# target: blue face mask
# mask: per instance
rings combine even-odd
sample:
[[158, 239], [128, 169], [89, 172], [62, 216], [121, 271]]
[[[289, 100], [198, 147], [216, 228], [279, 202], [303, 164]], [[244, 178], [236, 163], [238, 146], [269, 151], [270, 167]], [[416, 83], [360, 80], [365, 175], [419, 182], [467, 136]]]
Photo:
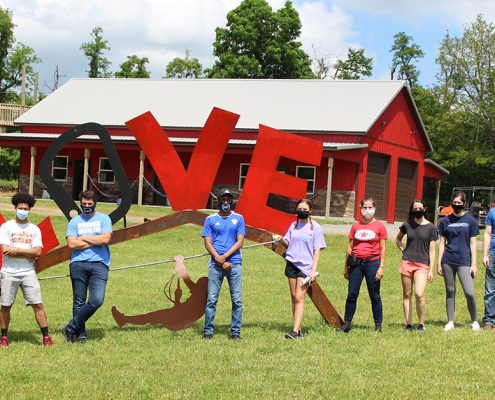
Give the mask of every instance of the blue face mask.
[[90, 216], [94, 212], [96, 207], [96, 203], [95, 203], [91, 206], [86, 206], [88, 207], [81, 206], [83, 215], [86, 216]]
[[29, 210], [26, 210], [16, 209], [16, 217], [21, 221], [27, 220], [29, 214]]

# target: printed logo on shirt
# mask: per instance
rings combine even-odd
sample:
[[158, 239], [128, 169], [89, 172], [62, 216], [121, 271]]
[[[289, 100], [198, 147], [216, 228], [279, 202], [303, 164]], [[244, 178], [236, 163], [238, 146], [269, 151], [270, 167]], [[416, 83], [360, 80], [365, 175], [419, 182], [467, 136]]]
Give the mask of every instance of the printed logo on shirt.
[[31, 244], [32, 242], [33, 236], [31, 233], [25, 232], [24, 231], [20, 233], [12, 233], [11, 238], [11, 246], [27, 244]]
[[233, 219], [231, 220], [233, 225], [235, 225], [239, 222], [238, 221], [237, 219]]
[[90, 222], [81, 222], [77, 224], [77, 228], [78, 236], [91, 235], [100, 235], [102, 231], [101, 228], [101, 221], [94, 221]]
[[464, 223], [456, 222], [457, 223], [453, 223], [448, 226], [451, 227], [456, 228], [459, 227], [469, 227], [469, 224], [468, 223]]
[[367, 229], [356, 230], [354, 237], [356, 240], [365, 241], [369, 241], [374, 239], [378, 236], [377, 235], [374, 231]]
[[303, 235], [302, 238], [304, 242], [310, 242], [311, 240], [311, 236], [307, 235]]
[[220, 226], [220, 222], [217, 221], [214, 225], [216, 226]]

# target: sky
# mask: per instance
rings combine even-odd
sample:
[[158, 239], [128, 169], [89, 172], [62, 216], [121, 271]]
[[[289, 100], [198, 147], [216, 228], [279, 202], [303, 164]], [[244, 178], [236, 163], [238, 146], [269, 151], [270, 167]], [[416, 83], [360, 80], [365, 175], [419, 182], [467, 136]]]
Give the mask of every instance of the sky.
[[[58, 67], [61, 85], [71, 78], [87, 77], [88, 62], [80, 49], [82, 43], [90, 41], [90, 32], [94, 26], [102, 26], [104, 39], [108, 41], [111, 48], [105, 55], [112, 63], [111, 70], [115, 72], [128, 55], [135, 54], [149, 59], [148, 69], [152, 78], [161, 78], [165, 73], [166, 64], [176, 57], [183, 57], [186, 48], [191, 50], [192, 56], [198, 58], [204, 68], [212, 65], [215, 59], [212, 53], [216, 27], [225, 27], [227, 13], [239, 5], [242, 0], [0, 0], [0, 6], [12, 10], [17, 40], [33, 48], [42, 61], [34, 67], [39, 73], [40, 90], [48, 94], [54, 86], [54, 71]], [[305, 51], [313, 58], [317, 55], [332, 60], [345, 57], [348, 47], [363, 48], [367, 57], [373, 57], [373, 79], [390, 79], [391, 49], [394, 34], [402, 31], [411, 36], [424, 52], [426, 56], [418, 62], [420, 84], [431, 87], [436, 81], [437, 66], [435, 62], [439, 45], [447, 32], [453, 36], [461, 36], [465, 25], [474, 21], [477, 14], [483, 14], [486, 21], [495, 22], [495, 0], [293, 0], [294, 6], [299, 13], [302, 24], [301, 42]], [[280, 8], [285, 0], [267, 0], [274, 10]]]

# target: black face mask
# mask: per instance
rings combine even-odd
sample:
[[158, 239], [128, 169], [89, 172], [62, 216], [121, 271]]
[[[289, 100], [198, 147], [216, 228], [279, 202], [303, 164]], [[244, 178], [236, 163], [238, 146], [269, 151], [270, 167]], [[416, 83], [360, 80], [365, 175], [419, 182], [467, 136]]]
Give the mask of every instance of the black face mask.
[[413, 216], [418, 219], [422, 218], [425, 214], [425, 210], [413, 210], [412, 213]]
[[296, 214], [298, 218], [304, 220], [308, 218], [310, 213], [310, 211], [302, 210], [296, 210]]
[[464, 204], [459, 205], [457, 204], [452, 204], [451, 202], [451, 207], [452, 207], [455, 213], [457, 213], [461, 212], [464, 208]]
[[88, 216], [92, 214], [95, 210], [96, 206], [96, 203], [91, 206], [87, 207], [85, 207], [81, 205], [83, 215]]

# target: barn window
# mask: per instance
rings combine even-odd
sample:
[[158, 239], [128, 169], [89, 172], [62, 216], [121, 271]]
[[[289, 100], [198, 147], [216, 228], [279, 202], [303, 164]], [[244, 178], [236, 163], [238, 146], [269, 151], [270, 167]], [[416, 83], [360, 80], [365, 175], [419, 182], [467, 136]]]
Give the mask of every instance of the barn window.
[[243, 190], [241, 189], [243, 188], [250, 164], [248, 163], [240, 163], [239, 183], [239, 190]]
[[99, 183], [106, 183], [110, 184], [114, 183], [115, 178], [110, 164], [108, 158], [102, 157], [99, 160], [99, 166], [98, 179]]
[[316, 167], [310, 166], [296, 166], [296, 175], [298, 178], [302, 178], [307, 180], [308, 182], [307, 190], [307, 194], [314, 194], [315, 190], [315, 183]]
[[52, 174], [53, 178], [57, 181], [67, 181], [68, 171], [68, 156], [56, 156], [52, 162]]

